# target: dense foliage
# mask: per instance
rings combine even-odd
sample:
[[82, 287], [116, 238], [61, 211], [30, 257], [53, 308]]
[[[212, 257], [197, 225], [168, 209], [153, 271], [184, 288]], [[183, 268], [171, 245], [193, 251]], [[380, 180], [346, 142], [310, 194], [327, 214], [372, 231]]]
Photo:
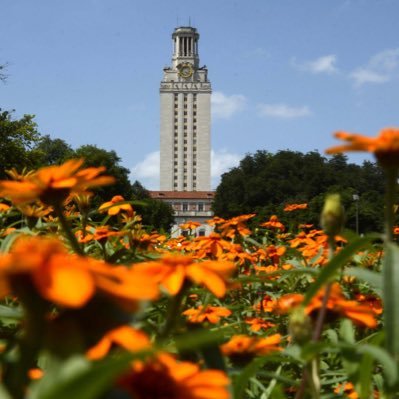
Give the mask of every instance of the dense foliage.
[[[242, 159], [239, 166], [222, 175], [221, 182], [217, 189], [213, 206], [216, 215], [223, 217], [230, 217], [246, 213], [256, 213], [261, 217], [275, 213], [282, 217], [284, 222], [289, 222], [288, 218], [283, 212], [284, 206], [289, 203], [298, 203], [305, 202], [310, 204], [310, 210], [303, 215], [303, 220], [308, 222], [318, 224], [319, 215], [326, 193], [333, 192], [340, 192], [347, 214], [347, 227], [356, 230], [356, 212], [358, 211], [360, 232], [376, 231], [382, 229], [382, 216], [380, 211], [383, 201], [384, 178], [382, 171], [372, 162], [366, 161], [361, 165], [348, 163], [345, 155], [339, 154], [333, 156], [328, 159], [317, 152], [302, 153], [286, 150], [273, 154], [266, 151], [259, 151]], [[354, 200], [354, 195], [358, 195], [359, 200]]]
[[93, 204], [98, 206], [102, 203], [109, 200], [116, 195], [120, 195], [127, 200], [139, 199], [143, 201], [138, 205], [143, 216], [143, 223], [150, 228], [154, 228], [167, 231], [174, 222], [173, 211], [170, 206], [156, 199], [151, 199], [148, 192], [143, 188], [141, 195], [137, 196], [134, 188], [129, 179], [129, 170], [121, 165], [122, 160], [115, 151], [102, 149], [94, 145], [83, 145], [75, 149], [63, 140], [58, 138], [52, 138], [48, 135], [41, 135], [37, 128], [33, 115], [24, 115], [21, 119], [14, 118], [12, 112], [0, 110], [0, 180], [8, 177], [6, 171], [13, 168], [19, 173], [48, 165], [58, 165], [71, 158], [84, 158], [86, 167], [105, 167], [109, 175], [114, 177], [116, 182], [113, 186], [105, 188], [100, 187], [94, 190], [95, 195], [92, 200]]

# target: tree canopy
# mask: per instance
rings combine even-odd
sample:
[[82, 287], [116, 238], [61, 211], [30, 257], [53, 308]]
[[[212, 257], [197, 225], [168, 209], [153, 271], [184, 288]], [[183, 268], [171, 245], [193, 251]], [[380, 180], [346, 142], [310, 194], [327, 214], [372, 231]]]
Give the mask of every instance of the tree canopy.
[[20, 119], [14, 119], [12, 116], [13, 111], [7, 111], [0, 109], [0, 163], [1, 167], [0, 172], [0, 178], [3, 179], [7, 176], [5, 171], [14, 168], [20, 169], [24, 167], [31, 169], [37, 167], [37, 160], [32, 150], [36, 144], [40, 139], [40, 133], [38, 132], [36, 123], [33, 121], [34, 115], [25, 115]]
[[[383, 173], [378, 166], [366, 160], [362, 165], [348, 163], [346, 155], [339, 154], [329, 158], [324, 157], [315, 151], [306, 153], [284, 150], [273, 154], [266, 151], [258, 151], [253, 154], [249, 154], [242, 159], [239, 166], [222, 175], [221, 182], [216, 191], [213, 208], [216, 215], [222, 217], [230, 217], [242, 214], [256, 212], [260, 218], [269, 216], [276, 213], [287, 220], [290, 216], [283, 212], [284, 205], [291, 203], [309, 203], [309, 210], [303, 213], [303, 221], [311, 222], [317, 225], [325, 194], [331, 192], [337, 192], [341, 194], [347, 215], [347, 223], [348, 227], [355, 229], [356, 212], [358, 211], [360, 232], [378, 230], [381, 226], [381, 213], [383, 197], [384, 181]], [[352, 195], [358, 195], [360, 200], [354, 200]]]

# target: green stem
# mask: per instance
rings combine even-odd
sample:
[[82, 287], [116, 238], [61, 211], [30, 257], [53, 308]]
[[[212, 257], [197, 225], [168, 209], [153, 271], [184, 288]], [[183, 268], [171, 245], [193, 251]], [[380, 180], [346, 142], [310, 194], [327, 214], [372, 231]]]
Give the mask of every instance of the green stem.
[[172, 330], [180, 316], [180, 309], [187, 290], [187, 285], [185, 284], [175, 296], [171, 299], [166, 320], [164, 324], [160, 333], [160, 338], [166, 338]]
[[75, 236], [72, 232], [72, 231], [66, 219], [61, 206], [59, 205], [61, 204], [55, 204], [57, 205], [53, 205], [54, 209], [55, 212], [59, 220], [61, 226], [75, 253], [79, 255], [84, 256], [84, 253]]
[[385, 170], [386, 174], [386, 180], [385, 205], [385, 242], [387, 243], [393, 241], [394, 214], [394, 208], [396, 188], [398, 172], [397, 168], [390, 168]]

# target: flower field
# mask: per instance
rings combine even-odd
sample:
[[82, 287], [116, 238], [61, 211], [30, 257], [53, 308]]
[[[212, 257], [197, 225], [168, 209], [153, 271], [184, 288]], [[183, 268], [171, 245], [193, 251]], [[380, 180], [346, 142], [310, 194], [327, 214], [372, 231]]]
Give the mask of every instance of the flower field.
[[393, 398], [399, 394], [399, 251], [395, 238], [399, 230], [395, 225], [399, 160], [399, 130], [386, 128], [375, 139], [341, 132], [336, 137], [349, 143], [329, 149], [329, 153], [357, 150], [373, 152], [386, 175], [385, 231], [362, 236], [346, 230], [339, 195], [327, 195], [319, 226], [296, 223], [296, 217], [307, 210], [308, 204], [286, 204], [284, 210], [292, 221], [286, 227], [275, 214], [260, 223], [254, 223], [255, 213], [225, 219], [216, 217], [208, 222], [215, 228], [208, 237], [195, 237], [195, 222], [181, 226], [188, 234], [174, 239], [166, 234], [145, 229], [133, 203], [117, 195], [99, 207], [92, 207], [90, 189], [114, 183], [103, 168], [82, 168], [83, 161], [78, 159], [24, 173], [10, 170], [10, 180], [0, 181], [0, 311], [1, 373], [0, 398], [9, 399], [96, 399], [166, 399]]

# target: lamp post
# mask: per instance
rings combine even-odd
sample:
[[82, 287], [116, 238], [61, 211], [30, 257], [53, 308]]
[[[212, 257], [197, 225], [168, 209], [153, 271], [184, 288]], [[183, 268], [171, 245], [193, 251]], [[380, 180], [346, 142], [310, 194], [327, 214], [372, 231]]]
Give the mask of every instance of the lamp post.
[[355, 220], [356, 230], [356, 234], [359, 234], [359, 202], [360, 198], [358, 194], [353, 194], [352, 198], [355, 203]]

